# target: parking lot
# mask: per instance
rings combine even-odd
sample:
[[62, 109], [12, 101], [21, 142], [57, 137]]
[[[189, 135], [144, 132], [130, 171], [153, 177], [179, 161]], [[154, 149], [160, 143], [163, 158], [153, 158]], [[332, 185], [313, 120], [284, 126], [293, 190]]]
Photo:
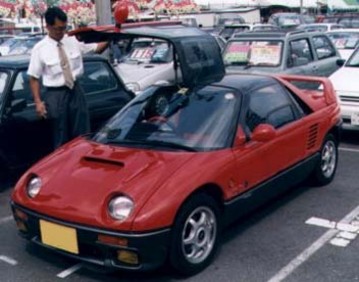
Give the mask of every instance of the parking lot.
[[359, 178], [357, 170], [359, 159], [359, 134], [355, 132], [345, 132], [340, 148], [339, 163], [336, 179], [329, 185], [321, 188], [314, 188], [302, 185], [240, 220], [225, 230], [223, 237], [223, 243], [215, 260], [209, 267], [199, 274], [189, 278], [177, 277], [165, 268], [152, 273], [140, 274], [126, 273], [118, 271], [110, 272], [103, 269], [95, 269], [71, 259], [59, 256], [42, 248], [29, 243], [19, 237], [9, 209], [9, 195], [12, 187], [8, 187], [0, 193], [0, 220], [1, 234], [0, 263], [1, 281], [52, 281], [64, 279], [68, 281], [210, 281], [327, 281], [359, 281], [359, 274], [355, 263], [359, 258], [358, 250], [359, 246], [358, 231], [359, 223], [358, 186]]

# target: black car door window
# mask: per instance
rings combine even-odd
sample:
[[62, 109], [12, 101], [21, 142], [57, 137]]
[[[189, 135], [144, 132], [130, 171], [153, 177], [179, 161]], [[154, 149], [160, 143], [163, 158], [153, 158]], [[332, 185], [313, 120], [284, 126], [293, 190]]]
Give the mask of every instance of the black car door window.
[[297, 67], [295, 66], [305, 65], [313, 61], [313, 56], [310, 50], [310, 46], [308, 40], [306, 39], [301, 39], [297, 40], [294, 40], [289, 43], [289, 50], [288, 54], [287, 63], [288, 67]]
[[94, 61], [92, 62], [84, 62], [84, 73], [79, 81], [86, 95], [95, 94], [95, 93], [112, 91], [118, 88], [118, 82], [116, 78], [114, 73], [109, 69], [105, 62], [99, 61]]
[[30, 89], [29, 82], [29, 78], [25, 70], [17, 73], [14, 84], [13, 83], [12, 90], [12, 99], [14, 100], [21, 99], [25, 99], [27, 104], [29, 104], [33, 103], [33, 101]]
[[246, 125], [248, 129], [252, 132], [258, 124], [265, 123], [270, 124], [277, 128], [295, 120], [296, 116], [294, 111], [293, 102], [290, 98], [287, 92], [282, 88], [277, 85], [272, 85], [262, 88], [258, 89], [249, 95], [249, 103], [248, 110], [246, 116]]

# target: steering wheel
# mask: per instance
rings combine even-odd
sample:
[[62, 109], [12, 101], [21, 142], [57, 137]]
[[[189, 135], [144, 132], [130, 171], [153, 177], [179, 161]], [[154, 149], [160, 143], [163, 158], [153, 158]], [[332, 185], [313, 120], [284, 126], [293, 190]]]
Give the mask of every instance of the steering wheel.
[[159, 116], [154, 116], [148, 119], [147, 121], [151, 123], [155, 123], [156, 124], [161, 125], [161, 131], [167, 132], [171, 132], [175, 133], [176, 129], [175, 125], [171, 122], [165, 117], [163, 116], [161, 116], [157, 115]]

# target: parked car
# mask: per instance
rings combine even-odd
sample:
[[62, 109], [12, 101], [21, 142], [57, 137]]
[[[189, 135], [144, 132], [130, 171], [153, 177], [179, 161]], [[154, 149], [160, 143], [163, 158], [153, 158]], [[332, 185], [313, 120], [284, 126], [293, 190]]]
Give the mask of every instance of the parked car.
[[317, 22], [326, 23], [337, 23], [341, 24], [347, 28], [359, 28], [359, 21], [358, 17], [359, 13], [358, 12], [354, 12], [352, 13], [340, 13], [334, 14], [322, 15], [318, 17]]
[[294, 28], [302, 24], [305, 24], [306, 22], [305, 18], [301, 14], [289, 12], [279, 12], [271, 15], [268, 20], [268, 23], [277, 26], [282, 29], [289, 29]]
[[123, 56], [119, 63], [114, 66], [116, 70], [124, 82], [127, 88], [137, 94], [141, 93], [145, 89], [151, 85], [157, 83], [172, 83], [175, 79], [175, 72], [173, 66], [173, 54], [172, 47], [164, 41], [152, 38], [140, 38], [130, 42], [126, 48], [128, 48], [127, 55]]
[[[247, 74], [226, 74], [220, 53], [212, 36], [198, 29], [180, 26], [168, 26], [164, 29], [150, 27], [122, 28], [94, 27], [72, 33], [86, 41], [102, 40], [147, 32], [171, 43], [184, 78], [181, 83], [167, 86], [152, 86], [131, 101], [93, 136], [79, 137], [36, 164], [21, 177], [11, 196], [11, 205], [20, 234], [31, 241], [67, 256], [96, 264], [115, 268], [139, 271], [158, 267], [168, 261], [177, 271], [188, 275], [200, 271], [210, 263], [219, 244], [222, 227], [276, 195], [308, 178], [322, 186], [333, 180], [337, 166], [340, 125], [339, 105], [328, 78], [280, 75], [274, 76]], [[290, 84], [294, 81], [316, 81], [323, 84], [323, 91], [303, 91]]]
[[338, 31], [336, 30], [344, 29], [345, 27], [344, 25], [335, 23], [313, 23], [309, 24], [302, 24], [296, 27], [300, 30], [305, 30], [311, 32], [315, 31], [324, 32], [335, 30]]
[[234, 36], [236, 35], [234, 34], [250, 31], [258, 31], [269, 30], [276, 31], [280, 30], [280, 28], [274, 25], [270, 24], [256, 24], [244, 23], [242, 24], [233, 24], [225, 25], [219, 34], [221, 36], [225, 39], [227, 40]]
[[297, 74], [311, 76], [323, 76], [328, 77], [342, 65], [344, 61], [328, 36], [320, 32], [312, 32], [298, 31], [286, 32], [283, 31], [279, 32], [250, 32], [239, 34], [229, 40], [223, 53], [223, 59], [226, 66], [226, 70], [231, 73], [241, 71], [250, 72], [273, 73], [280, 73]]
[[13, 55], [26, 54], [30, 54], [32, 47], [43, 38], [44, 35], [40, 34], [31, 34], [33, 35], [17, 36], [13, 37], [3, 42], [0, 46], [0, 55], [2, 56]]
[[[36, 161], [51, 151], [52, 143], [50, 125], [48, 120], [41, 119], [37, 116], [29, 85], [29, 79], [26, 73], [30, 57], [25, 55], [0, 57], [0, 173], [0, 177], [5, 178], [10, 172], [17, 173], [22, 171], [27, 168]], [[111, 66], [104, 57], [97, 56], [85, 57], [84, 65], [85, 71], [80, 81], [85, 93], [91, 117], [92, 129], [94, 130], [114, 114], [133, 98], [133, 93], [126, 90], [123, 84]]]
[[13, 35], [7, 34], [0, 34], [0, 45], [7, 40], [14, 37]]
[[331, 31], [327, 32], [327, 34], [334, 44], [343, 59], [347, 60], [358, 45], [359, 41], [359, 29], [353, 29], [343, 29]]
[[27, 54], [31, 54], [31, 51], [35, 44], [39, 42], [43, 37], [43, 35], [38, 35], [36, 36], [32, 36], [20, 38], [18, 38], [16, 43], [10, 47], [9, 51], [8, 51], [7, 55], [14, 55]]
[[329, 77], [340, 100], [341, 114], [343, 121], [343, 128], [351, 130], [359, 130], [359, 79], [358, 81], [359, 73], [359, 47], [357, 47], [350, 57], [346, 62], [344, 66], [339, 69]]

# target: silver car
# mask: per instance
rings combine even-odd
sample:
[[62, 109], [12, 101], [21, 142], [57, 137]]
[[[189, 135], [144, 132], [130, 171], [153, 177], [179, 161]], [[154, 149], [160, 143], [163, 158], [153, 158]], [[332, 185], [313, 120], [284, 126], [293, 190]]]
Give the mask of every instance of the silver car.
[[328, 77], [342, 65], [344, 61], [330, 39], [323, 33], [317, 32], [295, 31], [290, 32], [278, 31], [272, 32], [250, 32], [238, 34], [233, 38], [229, 40], [223, 53], [223, 58], [227, 72], [236, 72], [241, 71], [250, 72], [273, 73], [283, 73], [313, 76], [323, 76]]

